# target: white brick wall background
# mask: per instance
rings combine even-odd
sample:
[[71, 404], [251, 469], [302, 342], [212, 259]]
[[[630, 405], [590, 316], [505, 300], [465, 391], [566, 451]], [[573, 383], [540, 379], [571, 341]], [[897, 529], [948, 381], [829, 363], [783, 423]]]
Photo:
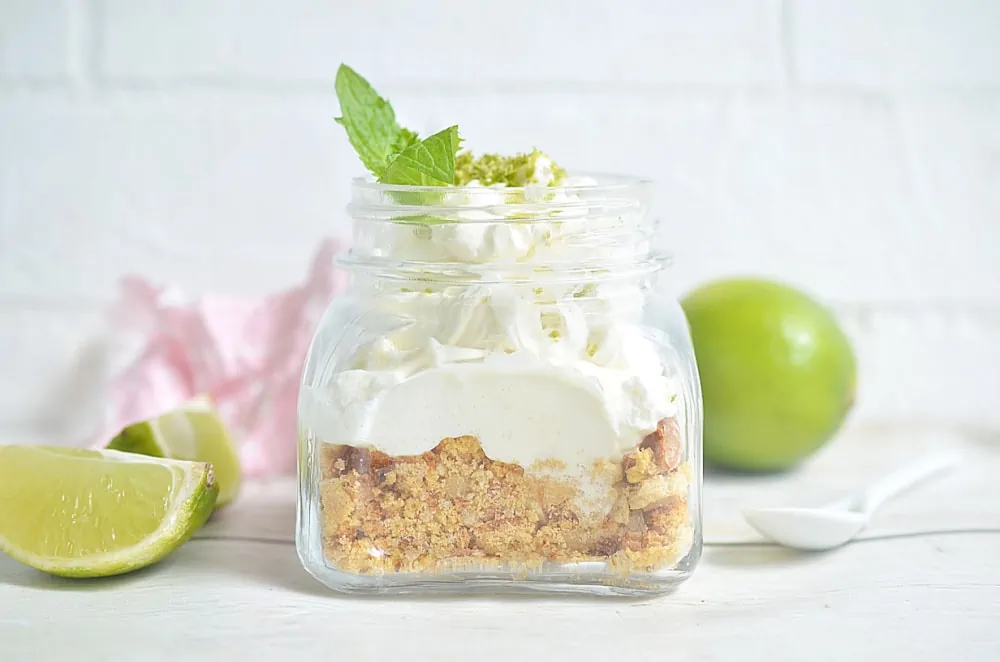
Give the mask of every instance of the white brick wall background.
[[862, 365], [857, 418], [874, 422], [1000, 428], [1000, 2], [988, 0], [665, 0], [454, 2], [278, 0], [0, 0], [0, 439], [67, 438], [61, 399], [89, 385], [78, 374], [119, 274], [135, 272], [196, 291], [268, 292], [300, 279], [316, 242], [325, 235], [347, 235], [347, 181], [361, 169], [333, 117], [338, 112], [331, 82], [340, 61], [349, 62], [390, 98], [404, 122], [426, 132], [456, 121], [473, 149], [511, 151], [541, 146], [571, 168], [634, 172], [657, 179], [659, 211], [669, 220], [678, 292], [711, 278], [740, 272], [774, 276], [802, 285], [834, 305], [855, 342]]

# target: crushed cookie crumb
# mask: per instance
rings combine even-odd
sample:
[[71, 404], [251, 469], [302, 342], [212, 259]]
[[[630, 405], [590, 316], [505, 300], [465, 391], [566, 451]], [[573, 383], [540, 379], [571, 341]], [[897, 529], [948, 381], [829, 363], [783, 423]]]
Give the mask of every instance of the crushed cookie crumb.
[[532, 471], [555, 470], [557, 471], [566, 469], [566, 463], [560, 459], [552, 458], [544, 459], [536, 460], [527, 470]]
[[693, 534], [687, 501], [688, 473], [672, 460], [670, 426], [662, 424], [619, 462], [599, 461], [592, 466], [590, 479], [605, 477], [608, 493], [599, 509], [585, 507], [581, 486], [565, 473], [565, 465], [557, 460], [540, 461], [528, 468], [489, 459], [475, 436], [444, 438], [434, 449], [421, 455], [391, 457], [379, 451], [343, 445], [324, 445], [321, 499], [324, 552], [329, 563], [340, 570], [360, 574], [395, 572], [443, 572], [469, 568], [515, 568], [525, 572], [551, 562], [607, 561], [617, 572], [651, 571], [677, 562], [688, 551]]
[[668, 472], [674, 470], [682, 463], [683, 447], [679, 427], [675, 418], [660, 420], [655, 431], [646, 436], [640, 444], [640, 449], [648, 449], [652, 452], [654, 461], [661, 471]]
[[679, 494], [686, 494], [688, 486], [686, 477], [676, 471], [668, 475], [659, 474], [641, 482], [637, 485], [628, 488], [628, 504], [630, 510], [644, 510], [662, 504], [672, 497]]
[[629, 484], [637, 484], [659, 473], [659, 469], [653, 455], [653, 451], [648, 448], [640, 448], [638, 451], [626, 454], [623, 459], [622, 465], [625, 479]]

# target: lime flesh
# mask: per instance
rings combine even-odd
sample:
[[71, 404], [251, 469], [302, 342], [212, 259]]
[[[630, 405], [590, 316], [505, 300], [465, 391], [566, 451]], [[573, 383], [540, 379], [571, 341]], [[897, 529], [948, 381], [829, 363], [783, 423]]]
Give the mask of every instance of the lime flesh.
[[237, 496], [241, 482], [241, 471], [238, 456], [228, 429], [217, 413], [211, 400], [206, 396], [200, 396], [185, 403], [182, 407], [146, 421], [137, 422], [126, 427], [107, 445], [109, 449], [166, 458], [211, 463], [220, 491], [216, 506], [220, 507], [230, 503]]
[[0, 445], [0, 549], [19, 561], [50, 574], [69, 577], [98, 577], [125, 573], [156, 563], [178, 548], [208, 519], [219, 493], [210, 464], [147, 457], [113, 451], [57, 447]]
[[850, 342], [829, 310], [799, 290], [780, 283], [750, 278], [718, 281], [696, 289], [681, 301], [689, 322], [701, 380], [704, 405], [704, 455], [708, 464], [731, 469], [751, 471], [775, 471], [791, 468], [823, 446], [837, 432], [853, 406], [857, 365]]

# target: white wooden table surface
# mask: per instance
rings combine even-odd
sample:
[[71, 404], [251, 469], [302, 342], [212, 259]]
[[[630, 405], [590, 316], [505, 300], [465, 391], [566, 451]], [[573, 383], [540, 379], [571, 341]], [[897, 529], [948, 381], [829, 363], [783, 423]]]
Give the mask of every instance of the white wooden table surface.
[[[639, 655], [658, 660], [929, 660], [1000, 661], [1000, 439], [980, 431], [850, 429], [797, 473], [767, 479], [710, 475], [706, 487], [706, 549], [695, 575], [674, 594], [651, 600], [526, 598], [420, 599], [351, 598], [328, 592], [301, 569], [293, 547], [294, 485], [288, 479], [250, 485], [239, 502], [208, 524], [194, 540], [158, 566], [119, 578], [82, 582], [54, 579], [0, 557], [0, 660], [270, 660], [285, 652], [290, 660], [446, 660], [469, 659], [625, 660]], [[864, 535], [870, 538], [826, 554], [801, 554], [762, 544], [739, 517], [740, 506], [799, 501], [812, 504], [871, 478], [921, 450], [948, 443], [967, 453], [966, 465], [885, 505]], [[909, 535], [924, 530], [939, 530], [932, 535]]]

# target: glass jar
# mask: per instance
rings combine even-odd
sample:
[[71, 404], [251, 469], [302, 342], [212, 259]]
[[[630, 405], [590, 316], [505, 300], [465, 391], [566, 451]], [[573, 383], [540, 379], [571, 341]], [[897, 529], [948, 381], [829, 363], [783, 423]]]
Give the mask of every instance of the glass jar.
[[665, 255], [656, 249], [658, 224], [650, 213], [651, 183], [623, 176], [571, 177], [558, 187], [410, 187], [354, 180], [349, 211], [353, 221], [353, 248], [338, 261], [351, 275], [351, 286], [326, 310], [307, 356], [299, 399], [299, 482], [297, 548], [304, 567], [323, 583], [339, 591], [365, 593], [496, 590], [642, 595], [668, 591], [690, 575], [701, 553], [701, 402], [697, 370], [684, 314], [668, 287]]

